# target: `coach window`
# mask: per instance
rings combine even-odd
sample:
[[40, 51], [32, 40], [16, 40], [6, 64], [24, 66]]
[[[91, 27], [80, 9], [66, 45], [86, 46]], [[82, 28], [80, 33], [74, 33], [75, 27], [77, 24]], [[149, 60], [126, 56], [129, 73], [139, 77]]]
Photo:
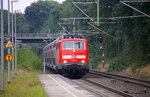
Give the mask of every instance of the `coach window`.
[[55, 64], [55, 58], [53, 58], [53, 64]]
[[59, 49], [59, 43], [56, 43], [56, 50]]
[[50, 56], [51, 58], [51, 51], [50, 51], [49, 55], [50, 54], [49, 58]]
[[56, 42], [54, 42], [53, 48], [57, 47], [56, 46]]
[[52, 45], [50, 43], [50, 49], [52, 49]]
[[51, 57], [53, 57], [53, 51], [51, 51]]
[[50, 57], [49, 59], [49, 65], [50, 63]]
[[50, 58], [50, 64], [52, 64], [52, 58]]

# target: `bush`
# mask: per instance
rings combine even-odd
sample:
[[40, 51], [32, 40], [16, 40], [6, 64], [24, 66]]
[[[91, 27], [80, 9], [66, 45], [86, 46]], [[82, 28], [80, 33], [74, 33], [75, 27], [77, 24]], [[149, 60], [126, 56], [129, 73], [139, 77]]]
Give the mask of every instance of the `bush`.
[[42, 62], [42, 61], [33, 51], [29, 50], [20, 50], [18, 53], [17, 58], [18, 56], [18, 67], [22, 69], [33, 70], [42, 70], [43, 67]]
[[108, 70], [108, 72], [113, 72], [114, 71], [118, 72], [123, 70], [129, 67], [130, 63], [131, 63], [129, 59], [125, 59], [121, 58], [118, 60], [118, 58], [113, 59], [110, 63], [110, 66]]
[[102, 60], [100, 59], [96, 57], [97, 58], [93, 58], [90, 63], [90, 69], [96, 69], [99, 63], [99, 60]]

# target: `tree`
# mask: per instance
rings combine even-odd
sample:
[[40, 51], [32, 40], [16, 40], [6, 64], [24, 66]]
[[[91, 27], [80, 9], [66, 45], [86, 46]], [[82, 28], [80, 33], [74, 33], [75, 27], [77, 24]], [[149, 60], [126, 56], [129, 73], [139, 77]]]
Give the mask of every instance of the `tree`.
[[25, 16], [30, 25], [30, 31], [32, 32], [36, 32], [36, 33], [40, 31], [43, 25], [47, 20], [49, 17], [50, 16], [55, 16], [54, 14], [58, 14], [58, 15], [56, 15], [57, 17], [59, 14], [57, 12], [58, 10], [56, 9], [57, 3], [58, 2], [50, 1], [39, 1], [35, 3], [30, 4], [32, 5], [30, 6], [28, 6], [25, 11]]
[[54, 33], [58, 32], [59, 27], [58, 22], [60, 22], [61, 15], [62, 5], [56, 2], [53, 2], [53, 6], [54, 5], [52, 10], [51, 8], [51, 13], [45, 22], [43, 23], [42, 27], [43, 28], [39, 31], [43, 33], [49, 33], [47, 32]]
[[17, 33], [29, 33], [29, 25], [24, 15], [25, 14], [20, 13], [16, 13], [16, 19], [17, 29]]

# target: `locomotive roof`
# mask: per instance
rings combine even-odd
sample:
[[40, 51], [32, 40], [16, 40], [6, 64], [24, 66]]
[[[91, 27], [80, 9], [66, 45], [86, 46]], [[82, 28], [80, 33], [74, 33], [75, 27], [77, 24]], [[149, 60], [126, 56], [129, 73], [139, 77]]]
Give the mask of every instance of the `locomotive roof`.
[[44, 47], [44, 49], [49, 46], [49, 45], [54, 43], [58, 41], [69, 40], [74, 40], [72, 39], [81, 40], [86, 40], [84, 39], [83, 39], [81, 35], [77, 34], [67, 34], [59, 37], [55, 40], [50, 43]]

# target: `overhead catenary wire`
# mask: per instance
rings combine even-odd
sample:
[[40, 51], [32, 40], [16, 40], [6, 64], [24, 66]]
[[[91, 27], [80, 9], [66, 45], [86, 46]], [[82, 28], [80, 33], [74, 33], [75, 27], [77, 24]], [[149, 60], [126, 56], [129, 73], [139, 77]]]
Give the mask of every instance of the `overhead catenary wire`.
[[75, 4], [75, 2], [72, 2], [73, 5], [77, 8], [85, 15], [92, 21], [94, 21], [90, 16], [85, 13], [82, 9]]
[[90, 23], [88, 23], [88, 24], [101, 32], [111, 37], [112, 38], [118, 39], [118, 38], [114, 36], [109, 34], [97, 27]]
[[65, 32], [69, 33], [69, 31], [67, 31], [59, 22], [58, 24]]
[[150, 2], [150, 0], [129, 0], [131, 1], [127, 0], [121, 0], [122, 2], [126, 2], [131, 3], [129, 2], [134, 3], [139, 3], [144, 2], [142, 3], [146, 2]]
[[129, 7], [142, 14], [150, 18], [150, 15], [147, 14], [135, 8], [124, 2], [120, 1], [121, 3]]
[[[131, 6], [127, 4], [127, 6], [128, 6], [137, 11], [143, 14], [144, 15], [130, 16], [116, 17], [100, 18], [98, 19], [103, 19], [114, 20], [121, 19], [134, 18], [144, 17], [148, 16], [148, 17], [150, 16], [137, 9], [132, 7], [133, 6]], [[86, 17], [81, 17], [73, 18], [69, 18], [65, 19], [67, 18], [62, 18], [62, 20], [69, 20], [74, 19], [72, 20], [79, 19], [88, 19], [92, 21], [93, 23], [95, 18], [92, 18], [81, 9], [77, 4], [85, 4], [83, 2], [72, 2], [72, 4], [82, 12]], [[95, 26], [90, 23], [88, 23], [89, 25], [93, 27], [107, 35], [113, 38], [118, 39], [118, 38], [107, 33], [99, 28]], [[124, 3], [122, 1], [119, 2]], [[88, 2], [86, 4], [90, 4]]]
[[[134, 18], [147, 17], [144, 15], [139, 15], [135, 16], [124, 16], [116, 17], [112, 17], [102, 18], [102, 17], [98, 19], [103, 20], [109, 20], [122, 19]], [[79, 20], [83, 20], [87, 19], [88, 20], [90, 18], [86, 17], [75, 17], [73, 18], [60, 18], [63, 20], [73, 20], [74, 19]], [[92, 18], [93, 20], [97, 18]]]
[[73, 2], [76, 4], [85, 4], [83, 5], [92, 4], [96, 4], [98, 2]]
[[118, 19], [125, 19], [132, 18], [136, 18], [147, 17], [144, 15], [139, 15], [135, 16], [124, 16], [118, 17], [114, 17], [102, 18], [103, 19], [109, 19], [113, 20]]

